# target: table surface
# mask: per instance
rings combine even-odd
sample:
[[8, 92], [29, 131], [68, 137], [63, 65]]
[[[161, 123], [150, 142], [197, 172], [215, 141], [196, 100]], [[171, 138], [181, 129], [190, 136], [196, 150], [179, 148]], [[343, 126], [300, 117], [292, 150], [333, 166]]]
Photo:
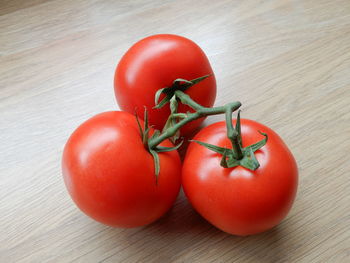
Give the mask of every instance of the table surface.
[[[0, 262], [277, 262], [350, 262], [350, 163], [348, 155], [350, 148], [350, 0], [280, 1], [231, 1], [227, 0], [171, 1], [90, 1], [2, 0], [0, 6], [0, 211]], [[157, 222], [145, 227], [133, 229], [116, 229], [99, 224], [81, 213], [72, 202], [62, 180], [60, 162], [63, 147], [70, 133], [83, 121], [99, 112], [117, 109], [113, 91], [113, 77], [116, 64], [128, 47], [143, 37], [158, 33], [171, 33], [185, 36], [199, 44], [207, 54], [217, 77], [218, 91], [216, 106], [238, 99], [243, 103], [242, 117], [258, 120], [276, 130], [290, 147], [298, 162], [300, 179], [297, 197], [290, 214], [280, 225], [262, 234], [246, 237], [231, 236], [216, 229], [195, 213], [181, 192], [172, 210]], [[217, 121], [221, 116], [209, 118], [206, 123]]]

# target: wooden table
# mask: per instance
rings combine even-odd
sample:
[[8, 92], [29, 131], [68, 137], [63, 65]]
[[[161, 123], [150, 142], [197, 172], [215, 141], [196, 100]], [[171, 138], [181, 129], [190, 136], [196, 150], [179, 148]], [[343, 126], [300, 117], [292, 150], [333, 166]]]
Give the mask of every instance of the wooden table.
[[[0, 5], [0, 238], [0, 262], [233, 262], [350, 262], [350, 159], [348, 155], [350, 150], [350, 0], [279, 1], [231, 1], [227, 0], [173, 1], [87, 1], [1, 0]], [[92, 221], [78, 210], [67, 193], [61, 175], [60, 160], [64, 144], [70, 134], [82, 121], [99, 112], [117, 109], [113, 91], [113, 77], [116, 64], [128, 47], [143, 37], [157, 33], [172, 33], [186, 36], [200, 45], [209, 57], [217, 78], [218, 90], [216, 106], [238, 99], [243, 103], [243, 117], [254, 119], [271, 127], [279, 133], [293, 152], [299, 165], [300, 181], [297, 198], [289, 215], [280, 225], [263, 234], [243, 238], [229, 235], [217, 230], [194, 212], [182, 194], [170, 212], [157, 222], [146, 227], [134, 229], [114, 229]], [[208, 124], [224, 117], [220, 116], [207, 119]]]

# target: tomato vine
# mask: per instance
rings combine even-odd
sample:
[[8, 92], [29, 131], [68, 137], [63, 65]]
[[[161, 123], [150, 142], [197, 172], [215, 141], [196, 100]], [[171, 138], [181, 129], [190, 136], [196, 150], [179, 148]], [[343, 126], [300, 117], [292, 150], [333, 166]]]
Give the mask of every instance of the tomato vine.
[[[267, 134], [260, 132], [266, 138], [256, 143], [243, 148], [240, 124], [240, 112], [239, 110], [235, 129], [232, 124], [232, 113], [240, 108], [241, 104], [239, 101], [229, 103], [223, 106], [213, 107], [205, 107], [192, 100], [190, 96], [185, 93], [186, 90], [196, 84], [210, 76], [206, 75], [192, 80], [178, 79], [174, 80], [172, 86], [158, 90], [155, 96], [155, 108], [160, 108], [169, 103], [171, 112], [165, 125], [162, 132], [157, 131], [149, 138], [149, 130], [146, 109], [144, 114], [145, 124], [143, 130], [138, 122], [140, 129], [141, 136], [146, 147], [152, 155], [154, 159], [156, 176], [159, 176], [159, 160], [158, 153], [160, 152], [176, 150], [181, 146], [182, 142], [174, 147], [168, 147], [166, 148], [157, 146], [166, 139], [173, 138], [174, 143], [179, 137], [178, 133], [180, 128], [190, 122], [200, 118], [212, 115], [225, 114], [226, 120], [227, 136], [231, 142], [233, 148], [225, 148], [198, 141], [195, 142], [213, 151], [222, 155], [221, 166], [227, 168], [231, 168], [239, 165], [251, 170], [256, 170], [259, 166], [259, 162], [255, 157], [254, 152], [263, 147], [266, 143], [268, 138]], [[179, 101], [195, 110], [194, 112], [178, 113], [177, 108]], [[165, 94], [165, 97], [159, 102], [160, 95]]]

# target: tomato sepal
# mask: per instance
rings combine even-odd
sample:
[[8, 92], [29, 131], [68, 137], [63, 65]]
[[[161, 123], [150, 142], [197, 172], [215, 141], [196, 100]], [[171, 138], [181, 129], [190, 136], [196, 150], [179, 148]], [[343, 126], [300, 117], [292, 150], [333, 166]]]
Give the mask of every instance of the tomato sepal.
[[158, 154], [164, 152], [168, 152], [176, 150], [183, 144], [183, 140], [179, 143], [173, 147], [168, 147], [157, 145], [154, 147], [150, 147], [149, 142], [149, 141], [158, 137], [162, 133], [158, 130], [155, 130], [151, 136], [150, 137], [149, 132], [152, 126], [149, 127], [148, 117], [148, 113], [146, 108], [145, 107], [144, 116], [144, 126], [142, 127], [137, 114], [135, 112], [135, 116], [140, 135], [145, 148], [152, 156], [153, 157], [155, 170], [156, 184], [158, 183], [158, 178], [160, 171], [160, 162]]
[[158, 146], [154, 149], [156, 149], [156, 152], [160, 153], [163, 152], [167, 152], [171, 151], [176, 150], [181, 147], [182, 143], [183, 145], [183, 140], [175, 146], [174, 147], [170, 147]]
[[220, 160], [220, 165], [225, 168], [232, 168], [237, 166], [241, 166], [253, 171], [259, 168], [260, 164], [256, 158], [254, 153], [261, 148], [266, 144], [268, 139], [268, 135], [260, 131], [257, 131], [265, 137], [265, 138], [260, 141], [256, 143], [243, 148], [242, 145], [242, 140], [240, 122], [240, 113], [239, 111], [236, 123], [236, 127], [235, 131], [238, 132], [234, 138], [230, 138], [230, 140], [235, 140], [237, 143], [232, 143], [234, 148], [235, 145], [242, 148], [240, 150], [243, 156], [239, 157], [233, 147], [232, 149], [226, 148], [196, 140], [190, 140], [197, 143], [205, 147], [210, 150], [222, 155], [221, 162]]
[[[176, 89], [177, 90], [185, 91], [189, 88], [198, 83], [212, 75], [208, 74], [197, 78], [196, 79], [188, 80], [180, 78], [178, 78], [174, 80], [172, 85], [169, 87], [162, 88], [158, 90], [157, 91], [155, 95], [155, 104], [154, 109], [158, 109], [162, 108], [165, 104], [170, 103], [172, 98], [174, 97]], [[165, 96], [159, 103], [159, 98], [162, 93], [166, 95]]]
[[153, 157], [155, 170], [156, 184], [158, 184], [158, 179], [160, 171], [160, 162], [158, 154], [155, 150], [150, 149], [149, 151]]

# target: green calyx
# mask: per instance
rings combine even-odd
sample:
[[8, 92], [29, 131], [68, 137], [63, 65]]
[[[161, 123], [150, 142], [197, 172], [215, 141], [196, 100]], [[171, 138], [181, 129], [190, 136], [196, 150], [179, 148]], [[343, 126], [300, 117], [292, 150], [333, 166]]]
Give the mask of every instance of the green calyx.
[[[211, 75], [206, 75], [195, 79], [189, 80], [179, 78], [174, 80], [172, 85], [170, 87], [166, 87], [158, 90], [155, 95], [155, 104], [154, 109], [159, 109], [168, 103], [170, 104], [170, 109], [171, 113], [163, 128], [163, 132], [175, 126], [178, 120], [186, 118], [186, 114], [181, 113], [177, 113], [178, 107], [178, 97], [176, 96], [176, 92], [183, 92], [185, 91], [194, 85], [202, 81]], [[174, 144], [179, 138], [181, 131], [177, 130], [174, 135], [169, 138]], [[165, 94], [165, 97], [159, 102], [161, 94]]]
[[[166, 104], [172, 101], [170, 100], [175, 98], [174, 96], [176, 91], [179, 90], [184, 92], [185, 91], [189, 88], [198, 83], [209, 77], [211, 75], [206, 75], [192, 80], [187, 80], [180, 78], [174, 80], [172, 85], [170, 87], [166, 87], [158, 90], [155, 95], [155, 107], [153, 108], [157, 109], [161, 108]], [[159, 98], [162, 93], [166, 95], [165, 96], [159, 103]]]
[[227, 133], [232, 145], [232, 148], [227, 148], [221, 147], [203, 142], [194, 140], [193, 141], [205, 147], [210, 150], [222, 155], [220, 165], [225, 168], [232, 168], [237, 166], [241, 166], [253, 171], [259, 168], [260, 164], [256, 158], [254, 153], [261, 148], [267, 143], [268, 138], [267, 134], [259, 131], [265, 138], [258, 142], [252, 145], [245, 147], [242, 146], [242, 140], [240, 122], [240, 112], [239, 110], [236, 123], [236, 127], [232, 133], [232, 128], [228, 126], [232, 126], [232, 122], [230, 118], [230, 124], [226, 123], [228, 129]]
[[149, 143], [152, 139], [156, 138], [160, 135], [160, 131], [159, 130], [155, 130], [151, 137], [150, 134], [150, 129], [148, 121], [148, 113], [145, 107], [144, 116], [144, 124], [143, 128], [135, 111], [135, 115], [141, 138], [144, 146], [151, 154], [153, 158], [154, 162], [155, 171], [156, 179], [156, 183], [158, 183], [158, 178], [160, 171], [160, 166], [159, 153], [172, 151], [177, 149], [182, 145], [183, 141], [180, 142], [180, 143], [173, 147], [168, 147], [160, 146], [158, 145], [154, 147], [150, 147]]

